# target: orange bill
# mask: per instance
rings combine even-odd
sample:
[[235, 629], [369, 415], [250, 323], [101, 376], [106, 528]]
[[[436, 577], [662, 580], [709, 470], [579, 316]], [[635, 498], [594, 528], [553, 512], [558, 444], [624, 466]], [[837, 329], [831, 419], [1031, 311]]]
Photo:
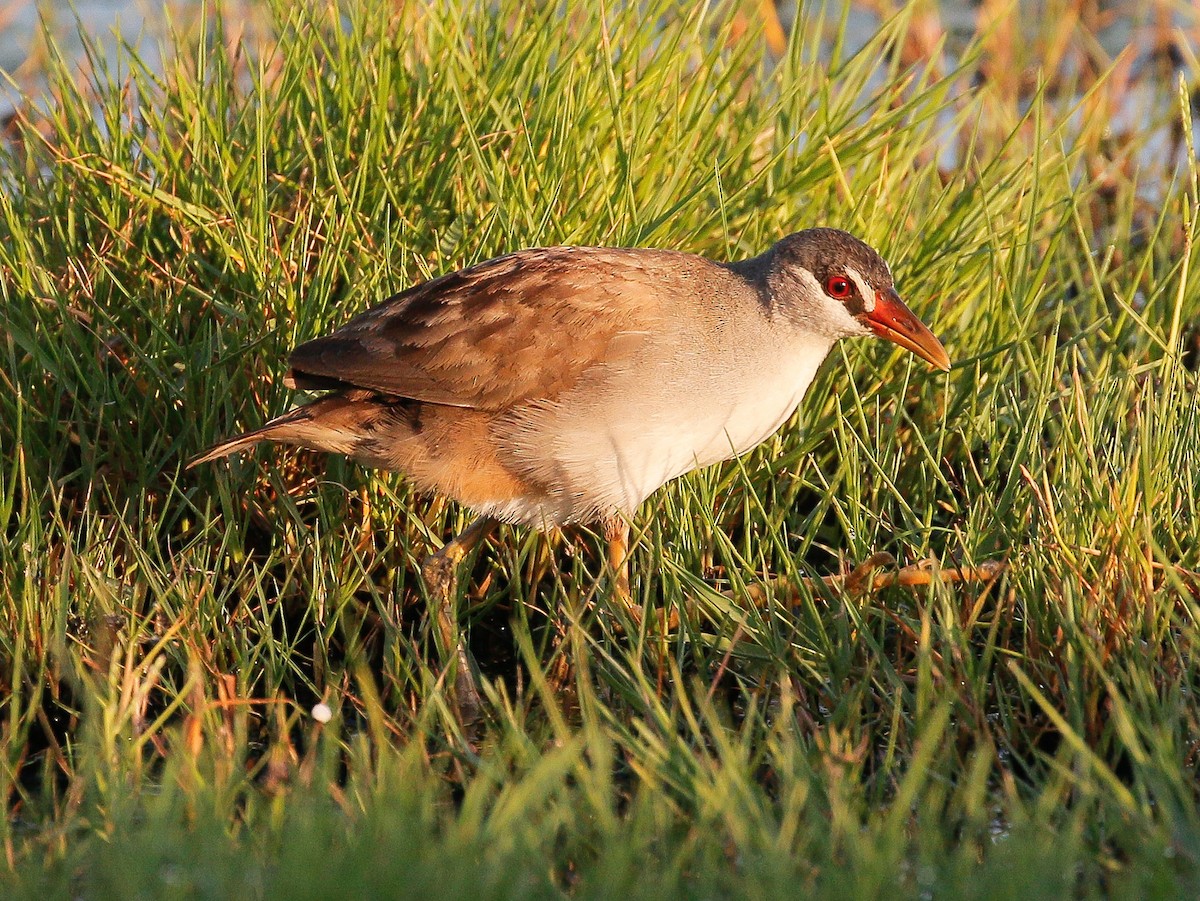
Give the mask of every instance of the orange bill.
[[879, 337], [885, 338], [914, 353], [937, 368], [946, 371], [950, 371], [950, 359], [942, 344], [927, 326], [911, 312], [893, 289], [877, 291], [874, 309], [861, 315], [861, 320]]

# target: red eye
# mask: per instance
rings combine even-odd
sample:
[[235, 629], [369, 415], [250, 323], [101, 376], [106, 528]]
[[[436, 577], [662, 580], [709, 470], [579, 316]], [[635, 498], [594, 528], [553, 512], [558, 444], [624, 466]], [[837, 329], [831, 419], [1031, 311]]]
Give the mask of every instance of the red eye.
[[852, 285], [846, 277], [834, 275], [830, 277], [826, 283], [826, 291], [832, 298], [839, 299], [844, 299], [849, 297], [852, 292]]

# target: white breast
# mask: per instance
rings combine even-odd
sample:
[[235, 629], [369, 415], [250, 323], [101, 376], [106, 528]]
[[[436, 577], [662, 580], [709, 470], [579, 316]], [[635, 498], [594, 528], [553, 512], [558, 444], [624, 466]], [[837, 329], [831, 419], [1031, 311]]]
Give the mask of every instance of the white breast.
[[782, 336], [766, 333], [716, 347], [679, 346], [664, 354], [660, 347], [575, 388], [554, 401], [524, 412], [510, 434], [515, 449], [542, 483], [559, 486], [553, 503], [544, 505], [539, 514], [549, 522], [587, 520], [616, 510], [631, 514], [657, 488], [683, 473], [745, 453], [775, 432], [797, 407], [833, 342], [819, 336]]

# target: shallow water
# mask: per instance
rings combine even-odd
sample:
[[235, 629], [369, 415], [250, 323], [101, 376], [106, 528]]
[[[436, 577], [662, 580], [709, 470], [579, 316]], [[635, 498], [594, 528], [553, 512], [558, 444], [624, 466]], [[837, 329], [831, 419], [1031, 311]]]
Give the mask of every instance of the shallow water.
[[[68, 59], [80, 59], [84, 55], [80, 32], [95, 36], [106, 59], [115, 60], [117, 48], [122, 41], [135, 49], [144, 59], [158, 59], [159, 35], [166, 20], [162, 3], [143, 0], [76, 0], [73, 10], [71, 3], [28, 0], [0, 0], [0, 71], [10, 74], [24, 90], [36, 94], [43, 83], [36, 73], [41, 59], [40, 29], [45, 26]], [[7, 117], [15, 107], [16, 95], [6, 79], [0, 79], [0, 118]], [[192, 6], [200, 5], [186, 0]]]

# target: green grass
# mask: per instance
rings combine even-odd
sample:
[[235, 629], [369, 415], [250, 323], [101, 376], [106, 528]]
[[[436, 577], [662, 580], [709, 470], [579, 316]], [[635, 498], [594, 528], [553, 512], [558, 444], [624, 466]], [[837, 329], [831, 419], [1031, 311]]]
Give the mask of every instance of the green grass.
[[[81, 72], [48, 49], [53, 105], [27, 109], [0, 163], [0, 775], [3, 897], [956, 897], [1175, 896], [1200, 879], [1198, 590], [1200, 438], [1192, 326], [1200, 312], [1196, 165], [1178, 170], [1146, 141], [1188, 119], [1171, 86], [1135, 132], [1104, 130], [1128, 83], [1105, 75], [969, 87], [998, 51], [986, 35], [941, 79], [907, 64], [901, 39], [919, 8], [907, 7], [856, 56], [841, 52], [836, 19], [804, 19], [782, 60], [769, 60], [749, 10], [662, 2], [596, 12], [524, 3], [400, 5], [363, 2], [306, 12], [260, 7], [245, 32], [208, 15], [177, 27], [158, 75], [129, 53]], [[743, 460], [684, 478], [653, 496], [635, 521], [634, 594], [652, 614], [636, 625], [612, 606], [594, 535], [553, 538], [505, 528], [474, 561], [462, 618], [488, 682], [489, 722], [474, 750], [456, 728], [421, 605], [418, 561], [465, 522], [465, 512], [339, 460], [275, 449], [184, 473], [187, 457], [293, 402], [280, 380], [287, 350], [411, 282], [522, 246], [555, 243], [646, 244], [732, 257], [757, 253], [787, 232], [818, 224], [845, 226], [884, 251], [906, 300], [940, 333], [957, 366], [944, 377], [882, 342], [847, 343], [834, 353], [792, 423]], [[954, 566], [1001, 558], [1010, 568], [999, 582], [812, 597], [755, 610], [736, 597], [762, 574], [827, 574], [880, 551]], [[318, 700], [335, 711], [327, 726], [309, 716]]]

